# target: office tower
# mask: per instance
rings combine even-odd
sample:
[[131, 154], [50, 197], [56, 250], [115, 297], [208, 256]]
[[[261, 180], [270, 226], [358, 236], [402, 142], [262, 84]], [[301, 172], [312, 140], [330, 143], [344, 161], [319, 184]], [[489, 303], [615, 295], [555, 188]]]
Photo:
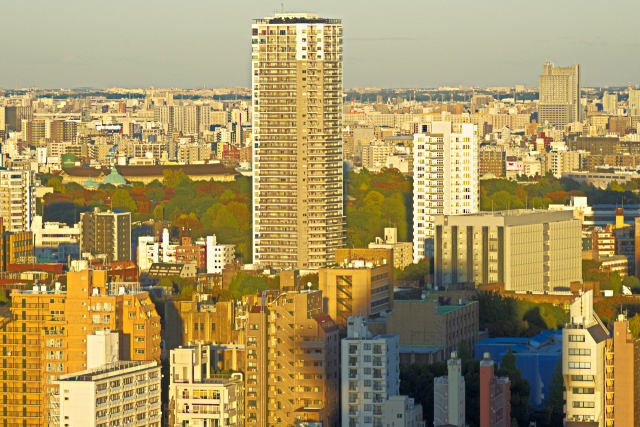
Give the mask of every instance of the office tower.
[[563, 380], [566, 392], [565, 417], [565, 423], [594, 423], [598, 426], [604, 426], [605, 412], [604, 406], [605, 400], [604, 380], [605, 358], [605, 346], [610, 333], [593, 310], [593, 291], [589, 290], [574, 300], [570, 307], [570, 322], [563, 328], [562, 363]]
[[538, 122], [544, 125], [547, 121], [551, 126], [562, 127], [570, 123], [581, 121], [581, 108], [580, 101], [581, 97], [580, 74], [580, 65], [574, 65], [567, 67], [555, 67], [552, 62], [546, 61], [543, 66], [543, 72], [539, 79], [539, 91]]
[[173, 427], [186, 426], [200, 426], [241, 427], [245, 426], [244, 411], [244, 383], [242, 373], [217, 373], [215, 368], [212, 364], [212, 346], [198, 346], [192, 347], [183, 347], [170, 350], [169, 406], [169, 426]]
[[454, 215], [475, 213], [479, 211], [478, 141], [476, 125], [468, 123], [454, 124], [447, 122], [436, 122], [422, 126], [422, 133], [414, 134], [414, 180], [413, 203], [413, 258], [416, 263], [426, 256], [431, 256], [433, 249], [434, 223], [435, 214]]
[[344, 245], [342, 122], [342, 27], [341, 20], [322, 18], [314, 14], [276, 14], [275, 16], [256, 20], [252, 27], [252, 113], [253, 151], [253, 255], [255, 264], [266, 265], [279, 269], [317, 269], [333, 262], [335, 249]]
[[246, 368], [245, 413], [247, 427], [263, 427], [277, 425], [300, 425], [304, 423], [331, 426], [339, 422], [339, 364], [340, 352], [339, 331], [334, 321], [323, 312], [322, 292], [317, 290], [263, 293], [248, 309], [245, 327]]
[[373, 426], [382, 425], [384, 402], [391, 396], [399, 395], [399, 358], [398, 335], [373, 335], [368, 329], [362, 316], [348, 318], [347, 337], [341, 340], [341, 364], [342, 426]]
[[393, 308], [393, 280], [392, 251], [388, 249], [338, 249], [336, 253], [337, 266], [328, 268], [321, 268], [318, 273], [319, 279], [319, 288], [322, 292], [327, 304], [327, 313], [342, 327], [346, 326], [348, 317], [353, 316], [362, 316], [366, 318], [373, 316], [379, 316]]
[[509, 427], [511, 423], [510, 387], [511, 383], [508, 377], [496, 377], [494, 372], [495, 364], [491, 359], [489, 353], [485, 353], [483, 359], [480, 363], [480, 427]]
[[629, 115], [640, 115], [640, 89], [629, 89], [628, 103]]
[[149, 427], [159, 427], [161, 420], [161, 368], [157, 361], [119, 361], [118, 334], [113, 332], [99, 333], [87, 336], [87, 369], [61, 376], [53, 383], [59, 387], [57, 398], [58, 414], [53, 413], [54, 425], [69, 427], [131, 425]]
[[0, 216], [2, 219], [5, 230], [11, 232], [30, 231], [35, 213], [35, 203], [34, 184], [35, 176], [33, 171], [27, 170], [0, 170]]
[[448, 371], [448, 376], [438, 377], [434, 378], [434, 427], [448, 425], [459, 427], [465, 427], [465, 380], [461, 370], [461, 361], [458, 357], [456, 352], [451, 352], [451, 358], [447, 361]]
[[567, 290], [573, 282], [582, 282], [582, 241], [580, 220], [574, 219], [572, 211], [554, 211], [512, 210], [511, 211], [485, 212], [472, 215], [440, 215], [435, 218], [434, 284], [439, 287], [462, 285], [503, 284], [505, 290], [520, 292], [550, 292]]
[[80, 219], [80, 250], [81, 254], [86, 253], [96, 256], [100, 255], [105, 256], [111, 261], [120, 261], [131, 260], [131, 212], [110, 212], [112, 211], [100, 212], [97, 208], [95, 211], [82, 213]]
[[57, 285], [52, 289], [42, 285], [34, 285], [33, 290], [15, 290], [11, 292], [10, 318], [0, 319], [0, 399], [5, 402], [6, 411], [0, 411], [0, 424], [36, 426], [52, 425], [56, 409], [52, 404], [59, 390], [53, 382], [61, 375], [87, 369], [87, 335], [106, 329], [120, 333], [120, 356], [121, 360], [149, 361], [154, 360], [159, 362], [161, 349], [160, 318], [147, 292], [141, 292], [130, 286], [128, 290], [118, 284], [107, 283], [107, 271], [84, 271], [68, 272], [66, 290]]
[[617, 112], [618, 95], [616, 93], [604, 92], [602, 101], [603, 107], [603, 111], [608, 114], [616, 114]]

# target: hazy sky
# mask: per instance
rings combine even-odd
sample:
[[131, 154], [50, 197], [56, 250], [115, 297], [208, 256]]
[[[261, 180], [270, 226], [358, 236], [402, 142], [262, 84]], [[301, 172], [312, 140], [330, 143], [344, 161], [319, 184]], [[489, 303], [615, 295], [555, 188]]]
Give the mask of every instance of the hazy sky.
[[[560, 65], [581, 63], [583, 86], [640, 83], [640, 0], [367, 0], [300, 0], [283, 2], [286, 11], [312, 11], [328, 17], [342, 18], [344, 26], [344, 87], [431, 87], [443, 85], [503, 85], [524, 84], [535, 87], [544, 60], [549, 59]], [[149, 87], [224, 87], [249, 85], [250, 53], [250, 27], [252, 19], [266, 16], [281, 8], [281, 1], [249, 0], [0, 0], [0, 87], [30, 86], [47, 87]]]

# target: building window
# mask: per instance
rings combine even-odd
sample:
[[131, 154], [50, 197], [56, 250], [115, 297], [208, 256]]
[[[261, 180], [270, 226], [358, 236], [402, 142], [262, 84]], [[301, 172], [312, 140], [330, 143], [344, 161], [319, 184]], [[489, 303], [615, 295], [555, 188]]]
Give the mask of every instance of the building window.
[[585, 336], [583, 335], [575, 335], [571, 334], [573, 335], [569, 335], [569, 342], [585, 342]]

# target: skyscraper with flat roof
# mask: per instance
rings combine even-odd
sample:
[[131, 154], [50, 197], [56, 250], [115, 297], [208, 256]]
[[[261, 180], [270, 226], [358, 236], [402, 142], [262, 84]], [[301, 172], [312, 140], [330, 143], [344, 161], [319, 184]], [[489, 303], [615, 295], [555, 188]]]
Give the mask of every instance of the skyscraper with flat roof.
[[344, 245], [342, 146], [342, 25], [340, 20], [323, 18], [313, 14], [286, 13], [256, 20], [252, 27], [252, 112], [253, 148], [253, 255], [255, 264], [267, 265], [279, 269], [317, 269], [333, 262], [335, 249]]
[[579, 122], [581, 119], [581, 111], [580, 100], [581, 96], [580, 77], [580, 65], [576, 64], [566, 67], [556, 67], [552, 62], [548, 61], [543, 64], [543, 72], [539, 79], [539, 105], [538, 109], [539, 117], [539, 122], [543, 125], [546, 121], [552, 126], [556, 126], [561, 127], [573, 122]]
[[435, 216], [439, 214], [452, 215], [477, 213], [479, 209], [479, 191], [478, 160], [479, 144], [476, 124], [466, 123], [434, 122], [421, 126], [421, 133], [414, 134], [414, 148], [413, 235], [413, 259], [416, 263], [426, 256], [432, 256]]

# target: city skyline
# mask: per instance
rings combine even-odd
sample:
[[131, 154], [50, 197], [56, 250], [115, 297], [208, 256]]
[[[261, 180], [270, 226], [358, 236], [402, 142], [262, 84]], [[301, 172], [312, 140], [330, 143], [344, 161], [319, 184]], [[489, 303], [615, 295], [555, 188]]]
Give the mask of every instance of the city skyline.
[[[552, 3], [547, 1], [533, 9], [503, 1], [495, 1], [492, 8], [470, 2], [463, 7], [445, 4], [435, 11], [442, 19], [434, 19], [430, 9], [417, 1], [406, 1], [400, 7], [407, 13], [394, 13], [382, 2], [346, 4], [331, 0], [318, 5], [308, 1], [284, 4], [284, 11], [312, 11], [324, 16], [341, 19], [345, 24], [345, 87], [428, 87], [467, 85], [486, 86], [522, 84], [536, 88], [539, 64], [548, 59], [562, 66], [578, 63], [583, 66], [583, 86], [636, 85], [640, 58], [627, 53], [640, 46], [633, 34], [633, 10], [640, 11], [640, 5], [629, 0], [620, 0], [606, 9], [592, 1], [577, 7], [575, 2]], [[55, 9], [38, 1], [16, 2], [2, 7], [6, 20], [2, 31], [5, 35], [22, 33], [6, 48], [0, 88], [27, 87], [183, 87], [188, 88], [249, 86], [251, 37], [246, 29], [255, 18], [275, 13], [282, 5], [252, 1], [240, 9], [226, 4], [214, 5], [198, 0], [173, 10], [171, 1], [158, 1], [151, 10], [142, 4], [125, 4], [116, 0], [108, 10], [74, 0], [69, 0]], [[75, 20], [67, 25], [59, 25], [69, 15]], [[630, 13], [619, 14], [619, 9]]]

